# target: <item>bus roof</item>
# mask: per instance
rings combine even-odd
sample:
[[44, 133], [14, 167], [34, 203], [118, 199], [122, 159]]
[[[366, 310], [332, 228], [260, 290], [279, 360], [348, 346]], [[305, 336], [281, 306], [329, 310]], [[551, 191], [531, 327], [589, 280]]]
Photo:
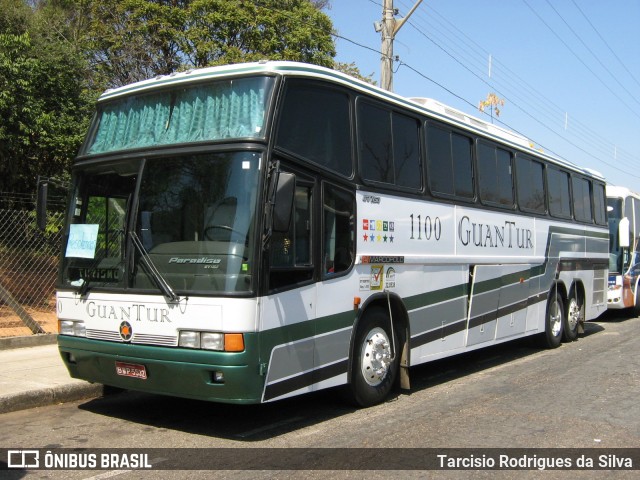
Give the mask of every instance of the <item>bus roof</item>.
[[519, 134], [469, 115], [432, 99], [419, 97], [406, 98], [360, 80], [338, 71], [316, 65], [287, 61], [265, 61], [235, 64], [183, 71], [161, 76], [108, 90], [99, 97], [99, 103], [124, 95], [152, 90], [156, 88], [222, 77], [258, 74], [274, 74], [284, 76], [306, 77], [326, 80], [333, 83], [340, 84], [425, 115], [465, 129], [486, 137], [496, 139], [520, 150], [545, 159], [556, 164], [604, 181], [604, 177], [599, 172], [581, 167], [571, 162], [536, 149], [530, 140]]
[[640, 194], [633, 191], [626, 187], [621, 186], [617, 186], [606, 184], [606, 196], [614, 198], [623, 198], [631, 196], [635, 198], [640, 199]]

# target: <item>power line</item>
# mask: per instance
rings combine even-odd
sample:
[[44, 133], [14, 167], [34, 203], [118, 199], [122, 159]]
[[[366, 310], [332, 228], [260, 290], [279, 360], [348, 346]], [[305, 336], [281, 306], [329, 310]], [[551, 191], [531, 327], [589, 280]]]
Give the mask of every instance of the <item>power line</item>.
[[600, 59], [575, 31], [553, 5], [547, 0], [546, 1], [547, 3], [556, 14], [562, 21], [565, 25], [573, 34], [580, 42], [585, 48], [596, 60], [600, 65], [613, 79], [639, 106], [640, 102], [618, 79], [604, 64]]
[[[541, 126], [555, 135], [561, 138], [572, 146], [596, 160], [604, 164], [621, 172], [626, 173], [639, 179], [640, 177], [624, 170], [596, 156], [591, 152], [585, 149], [559, 134], [539, 119], [533, 115], [527, 110], [521, 107], [518, 103], [511, 100], [498, 90], [499, 95], [517, 108], [523, 113]], [[491, 84], [483, 79], [463, 64], [459, 62], [456, 58], [451, 56], [452, 59], [460, 64], [464, 68], [486, 85], [493, 88]], [[554, 155], [561, 158], [562, 157], [552, 150], [536, 141], [535, 143], [539, 145]], [[497, 122], [518, 133], [523, 134], [504, 122], [497, 120]], [[426, 38], [439, 48], [442, 49], [442, 47], [430, 38], [425, 35]], [[448, 55], [450, 54], [444, 50], [443, 51]], [[529, 138], [528, 134], [523, 136]], [[424, 34], [423, 32], [419, 31], [420, 33]], [[471, 104], [470, 102], [466, 101], [467, 103]]]
[[576, 2], [572, 0], [572, 2], [576, 8], [591, 27], [612, 55], [620, 64], [623, 68], [635, 82], [640, 88], [640, 83], [638, 80], [628, 68], [625, 64], [618, 56], [615, 52], [609, 45], [605, 39], [596, 28]]
[[337, 38], [339, 38], [355, 45], [365, 49], [369, 50], [382, 56], [383, 55], [381, 51], [376, 49], [357, 42], [334, 32], [331, 35]]
[[584, 62], [577, 54], [557, 33], [533, 8], [526, 0], [522, 0], [523, 2], [534, 14], [547, 28], [573, 55], [607, 90], [613, 95], [634, 115], [640, 119], [640, 114], [632, 108], [597, 75], [595, 71]]
[[[511, 100], [508, 101], [534, 121], [578, 150], [584, 153], [599, 162], [625, 174], [638, 178], [640, 177], [628, 171], [622, 169], [617, 165], [612, 164], [596, 156], [591, 152], [583, 148], [577, 144], [564, 137], [517, 104]], [[436, 85], [473, 108], [477, 108], [476, 105], [451, 90], [405, 62], [401, 62], [401, 65], [406, 67], [421, 77]], [[474, 76], [493, 89], [493, 85], [487, 82], [461, 62], [433, 40], [412, 24], [412, 22], [407, 22], [414, 28], [437, 47], [468, 71]], [[333, 35], [337, 37], [373, 52], [382, 55], [382, 53], [374, 48], [359, 43], [338, 34]], [[508, 124], [496, 118], [497, 122], [513, 131], [522, 135], [522, 133]], [[539, 145], [546, 151], [560, 158], [563, 157], [552, 150], [536, 141], [535, 143]]]
[[[437, 32], [439, 38], [450, 40], [447, 49], [441, 45], [439, 47], [476, 77], [484, 79], [485, 66], [478, 66], [477, 58], [487, 57], [489, 53], [468, 36], [464, 31], [460, 30], [443, 16], [431, 8], [427, 18], [431, 21], [428, 30]], [[552, 124], [564, 125], [566, 115], [565, 110], [561, 110], [554, 102], [548, 99], [502, 63], [497, 58], [493, 57], [493, 63], [499, 67], [498, 71], [506, 74], [507, 89], [512, 90], [514, 95], [526, 104], [533, 111], [537, 111], [542, 117], [550, 120]], [[576, 136], [582, 143], [591, 145], [594, 150], [608, 156], [615, 150], [619, 159], [627, 158], [631, 162], [639, 162], [632, 155], [617, 147], [578, 120], [572, 117], [572, 128], [567, 131], [570, 135]], [[503, 84], [499, 79], [500, 75], [492, 75], [491, 82], [484, 82], [497, 90], [496, 85]], [[464, 45], [458, 55], [461, 59], [449, 51], [452, 47], [459, 52], [457, 46], [460, 42]], [[455, 37], [454, 41], [438, 27], [443, 27]], [[414, 28], [434, 42], [432, 38], [414, 24]], [[480, 73], [474, 73], [468, 64], [472, 64], [475, 71]], [[554, 132], [564, 140], [569, 141], [564, 136]], [[417, 16], [418, 20], [426, 15], [422, 13]], [[526, 99], [527, 93], [531, 100]], [[433, 25], [434, 21], [440, 24]], [[513, 83], [508, 79], [513, 78]]]

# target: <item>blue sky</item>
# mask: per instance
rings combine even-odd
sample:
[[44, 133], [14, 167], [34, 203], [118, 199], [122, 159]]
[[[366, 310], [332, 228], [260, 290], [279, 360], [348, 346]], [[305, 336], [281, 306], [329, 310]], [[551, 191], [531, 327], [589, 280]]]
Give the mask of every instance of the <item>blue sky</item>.
[[[394, 53], [401, 61], [395, 63], [394, 92], [404, 96], [430, 97], [490, 122], [476, 107], [491, 91], [506, 99], [499, 118], [509, 128], [525, 135], [539, 148], [584, 167], [600, 171], [611, 184], [626, 186], [640, 193], [640, 0], [425, 0], [398, 33], [394, 45]], [[380, 34], [375, 32], [373, 23], [382, 19], [382, 0], [333, 0], [327, 14], [331, 17], [337, 34], [347, 39], [336, 38], [337, 60], [348, 63], [355, 62], [364, 75], [372, 74], [379, 84], [380, 77]], [[409, 11], [416, 0], [393, 0], [401, 18]], [[491, 55], [491, 77], [488, 71]]]

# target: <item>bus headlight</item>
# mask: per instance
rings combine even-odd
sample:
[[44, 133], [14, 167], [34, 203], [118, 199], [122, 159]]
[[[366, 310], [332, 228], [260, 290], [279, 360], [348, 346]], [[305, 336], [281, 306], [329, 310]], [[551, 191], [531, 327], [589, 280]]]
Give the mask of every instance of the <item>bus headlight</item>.
[[66, 335], [82, 337], [86, 337], [86, 327], [84, 321], [59, 320], [58, 325], [58, 333], [62, 335]]
[[188, 331], [180, 331], [179, 338], [179, 346], [187, 348], [200, 348], [200, 332]]
[[204, 349], [222, 351], [224, 350], [224, 334], [220, 333], [203, 332], [201, 335], [201, 348]]
[[86, 337], [86, 326], [84, 322], [80, 321], [76, 321], [75, 323], [74, 321], [74, 335], [77, 336], [82, 337]]
[[179, 331], [179, 339], [178, 346], [186, 348], [203, 349], [216, 351], [235, 352], [240, 352], [244, 351], [244, 338], [242, 333], [227, 333], [209, 332], [187, 331]]

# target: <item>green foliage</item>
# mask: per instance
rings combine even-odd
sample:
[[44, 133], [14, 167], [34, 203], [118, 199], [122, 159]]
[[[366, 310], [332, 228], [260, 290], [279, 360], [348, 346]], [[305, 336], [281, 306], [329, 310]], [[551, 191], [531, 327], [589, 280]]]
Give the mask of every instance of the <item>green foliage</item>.
[[[0, 191], [33, 193], [37, 175], [68, 177], [71, 163], [81, 144], [96, 99], [103, 89], [191, 68], [266, 59], [301, 61], [334, 68], [335, 48], [331, 34], [333, 25], [323, 10], [331, 6], [327, 0], [0, 0]], [[354, 64], [341, 65], [336, 68], [363, 79]]]
[[92, 68], [110, 86], [118, 86], [145, 79], [161, 74], [169, 74], [179, 69], [181, 65], [181, 54], [178, 43], [186, 18], [186, 1], [140, 0], [98, 0], [90, 2], [89, 12], [90, 22], [87, 30], [88, 54]]
[[30, 192], [34, 190], [37, 175], [52, 175], [66, 172], [82, 140], [83, 133], [87, 125], [90, 95], [83, 89], [78, 77], [84, 68], [83, 57], [59, 39], [65, 22], [51, 10], [32, 12], [25, 18], [23, 5], [13, 3], [15, 8], [0, 11], [0, 23], [8, 25], [18, 17], [22, 23], [0, 34], [0, 191]]
[[328, 2], [320, 2], [316, 5], [308, 0], [192, 0], [188, 1], [148, 0], [102, 0], [92, 2], [90, 9], [91, 22], [88, 34], [92, 66], [112, 86], [118, 86], [179, 70], [265, 59], [301, 61], [332, 67], [335, 51], [331, 34], [332, 26], [330, 18], [320, 11]]
[[190, 64], [195, 67], [260, 60], [261, 59], [301, 61], [331, 67], [335, 50], [330, 33], [332, 26], [330, 19], [307, 0], [266, 0], [251, 2], [239, 0], [194, 0], [189, 6], [187, 16], [187, 26], [182, 43], [183, 50]]
[[374, 73], [372, 73], [366, 76], [361, 73], [355, 62], [348, 63], [335, 62], [333, 66], [334, 69], [341, 72], [364, 81], [372, 85], [377, 85], [376, 81], [373, 79]]

